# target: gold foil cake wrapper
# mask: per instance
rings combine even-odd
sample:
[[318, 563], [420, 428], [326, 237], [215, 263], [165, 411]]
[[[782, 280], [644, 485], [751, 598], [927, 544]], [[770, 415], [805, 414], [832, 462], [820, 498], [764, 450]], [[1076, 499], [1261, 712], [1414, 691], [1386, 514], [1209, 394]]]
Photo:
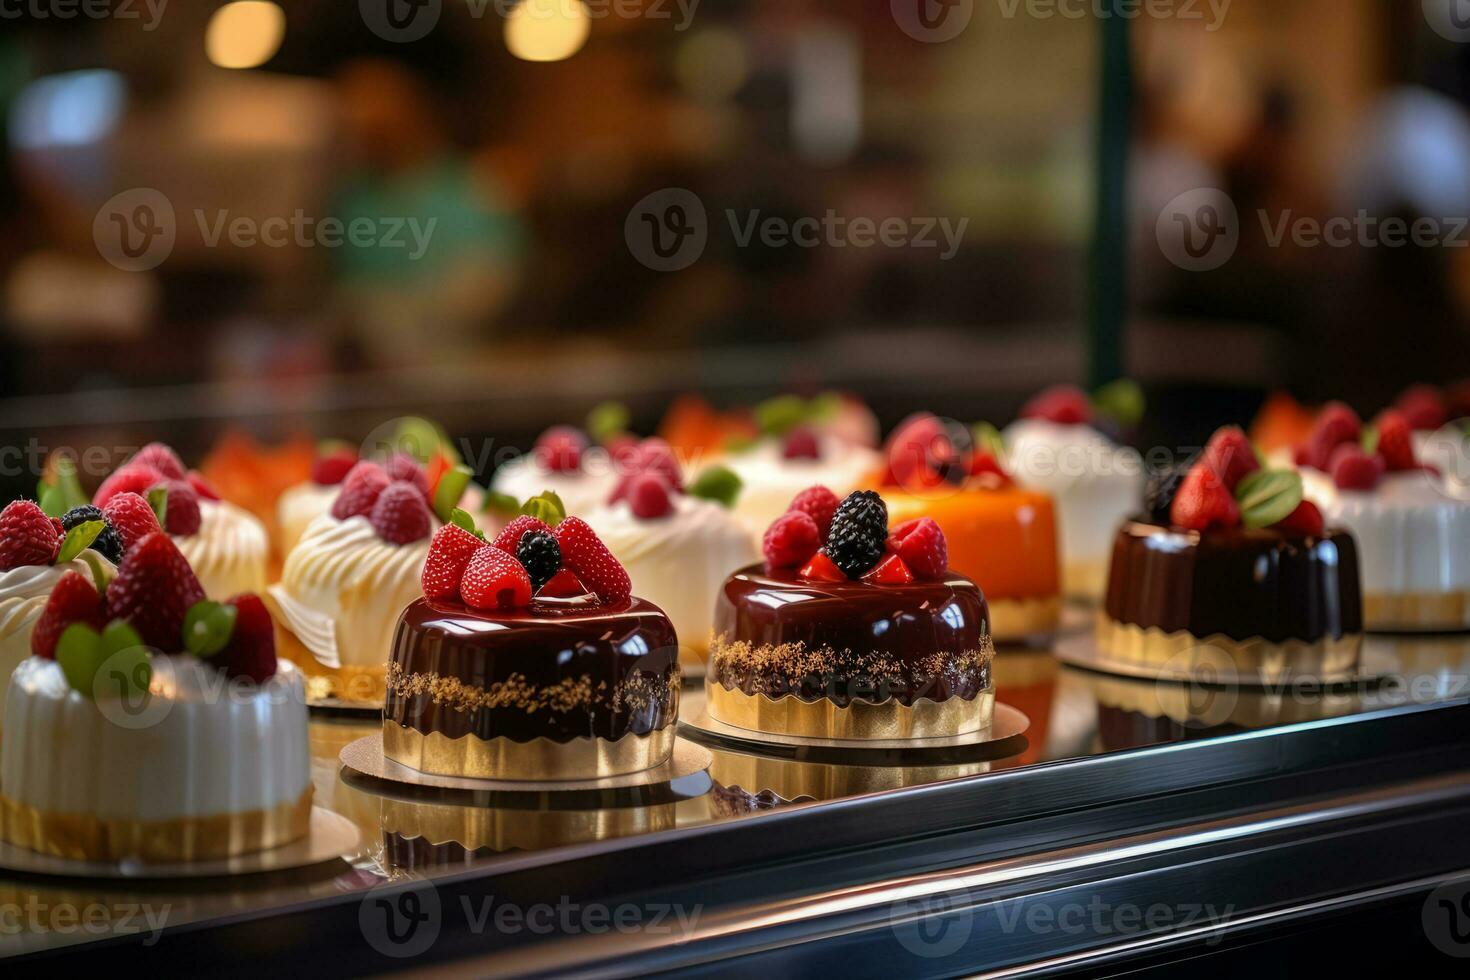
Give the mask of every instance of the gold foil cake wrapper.
[[671, 724], [645, 735], [627, 734], [616, 740], [588, 737], [557, 741], [543, 737], [521, 742], [503, 737], [485, 740], [469, 733], [454, 739], [439, 732], [423, 733], [385, 718], [383, 725], [384, 754], [388, 759], [427, 774], [462, 777], [513, 780], [565, 780], [594, 779], [652, 769], [666, 762], [673, 752], [676, 724]]
[[1349, 679], [1357, 674], [1363, 640], [1362, 634], [1349, 634], [1339, 638], [1326, 637], [1317, 641], [1293, 640], [1281, 643], [1258, 637], [1240, 640], [1217, 634], [1202, 638], [1185, 631], [1167, 633], [1157, 628], [1147, 629], [1099, 614], [1095, 632], [1097, 649], [1101, 659], [1124, 667], [1144, 667], [1172, 676], [1184, 676], [1200, 680], [1275, 682], [1292, 678]]
[[675, 827], [674, 804], [585, 810], [544, 810], [471, 807], [382, 798], [380, 815], [381, 831], [437, 846], [453, 842], [468, 851], [488, 850], [499, 852], [542, 849], [569, 844], [623, 837]]
[[726, 724], [753, 731], [799, 737], [864, 740], [882, 740], [950, 737], [983, 731], [990, 725], [994, 707], [993, 689], [986, 689], [969, 701], [955, 696], [940, 702], [922, 698], [907, 706], [892, 698], [881, 703], [854, 699], [845, 707], [825, 698], [808, 702], [790, 694], [774, 700], [762, 694], [748, 695], [710, 680], [706, 682], [708, 715]]
[[1034, 636], [1055, 633], [1061, 619], [1062, 600], [1059, 596], [1017, 599], [989, 599], [990, 633], [994, 642], [1002, 642], [1023, 639]]
[[1365, 625], [1369, 630], [1386, 631], [1425, 631], [1470, 629], [1470, 591], [1459, 590], [1446, 592], [1424, 593], [1379, 593], [1365, 592], [1363, 596], [1363, 612]]

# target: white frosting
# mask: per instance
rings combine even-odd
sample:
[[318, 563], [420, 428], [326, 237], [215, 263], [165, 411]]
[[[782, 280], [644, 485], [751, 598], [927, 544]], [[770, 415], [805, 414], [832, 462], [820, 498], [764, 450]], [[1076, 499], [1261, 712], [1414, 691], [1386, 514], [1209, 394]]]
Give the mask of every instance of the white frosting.
[[421, 571], [431, 543], [429, 537], [402, 546], [381, 540], [365, 517], [357, 516], [342, 522], [326, 513], [312, 522], [285, 562], [280, 582], [268, 591], [280, 621], [327, 667], [386, 665], [399, 613], [421, 595]]
[[[20, 662], [31, 656], [31, 635], [36, 622], [42, 613], [53, 589], [64, 573], [73, 569], [92, 581], [92, 573], [88, 564], [79, 558], [63, 565], [51, 566], [23, 566], [0, 573], [0, 676], [7, 685], [10, 676]], [[112, 565], [98, 554], [97, 559], [105, 569], [112, 570]], [[4, 698], [0, 695], [0, 726], [4, 719]]]
[[249, 512], [229, 502], [200, 500], [201, 528], [196, 534], [172, 538], [195, 572], [206, 594], [219, 601], [243, 593], [259, 593], [265, 589], [267, 574], [268, 542], [265, 526]]
[[281, 554], [289, 554], [304, 533], [307, 526], [317, 517], [329, 512], [341, 489], [340, 485], [320, 485], [309, 481], [288, 488], [280, 497], [277, 504], [277, 520], [278, 546]]
[[1115, 533], [1122, 521], [1139, 510], [1145, 478], [1142, 460], [1136, 450], [1118, 446], [1095, 429], [1085, 425], [1062, 425], [1042, 420], [1023, 420], [1013, 423], [1004, 433], [1007, 450], [1007, 466], [1020, 483], [1050, 493], [1057, 503], [1062, 560], [1068, 565], [1091, 565], [1107, 561]]
[[583, 454], [582, 468], [574, 473], [551, 472], [537, 462], [533, 453], [502, 464], [496, 471], [492, 483], [492, 489], [510, 496], [520, 502], [548, 490], [555, 492], [561, 499], [569, 515], [584, 514], [605, 503], [616, 488], [620, 479], [611, 460], [601, 449], [592, 448]]
[[154, 656], [153, 693], [164, 700], [131, 717], [114, 703], [96, 702], [71, 689], [55, 661], [28, 657], [14, 672], [7, 700], [8, 732], [0, 748], [0, 787], [7, 798], [42, 809], [112, 819], [159, 820], [247, 812], [295, 802], [310, 783], [307, 713], [302, 675], [289, 661], [281, 661], [277, 674], [263, 685], [229, 681], [221, 672], [192, 656]]
[[764, 440], [749, 450], [731, 455], [720, 461], [738, 475], [743, 485], [734, 510], [757, 541], [772, 522], [786, 512], [793, 498], [802, 491], [815, 485], [825, 485], [841, 499], [873, 478], [882, 460], [881, 453], [828, 436], [820, 439], [821, 459], [787, 459], [783, 457], [781, 443], [776, 440]]
[[627, 501], [588, 513], [586, 520], [628, 572], [637, 594], [662, 608], [672, 622], [682, 645], [704, 650], [711, 630], [717, 592], [731, 572], [759, 560], [760, 555], [747, 528], [728, 509], [712, 501], [676, 494], [674, 511], [666, 517], [648, 520], [635, 518]]
[[1464, 420], [1454, 422], [1434, 432], [1414, 432], [1413, 439], [1416, 457], [1421, 462], [1436, 467], [1460, 495], [1470, 495], [1470, 438], [1463, 429]]

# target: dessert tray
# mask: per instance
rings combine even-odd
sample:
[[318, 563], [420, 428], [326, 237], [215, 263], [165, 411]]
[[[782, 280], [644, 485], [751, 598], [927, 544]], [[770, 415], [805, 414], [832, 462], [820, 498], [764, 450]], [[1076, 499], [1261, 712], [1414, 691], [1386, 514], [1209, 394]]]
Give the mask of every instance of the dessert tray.
[[126, 860], [112, 862], [67, 859], [0, 842], [0, 869], [49, 876], [139, 880], [233, 876], [299, 869], [336, 861], [351, 860], [360, 846], [360, 835], [356, 826], [345, 817], [319, 806], [312, 806], [308, 836], [280, 847], [220, 859], [167, 863]]

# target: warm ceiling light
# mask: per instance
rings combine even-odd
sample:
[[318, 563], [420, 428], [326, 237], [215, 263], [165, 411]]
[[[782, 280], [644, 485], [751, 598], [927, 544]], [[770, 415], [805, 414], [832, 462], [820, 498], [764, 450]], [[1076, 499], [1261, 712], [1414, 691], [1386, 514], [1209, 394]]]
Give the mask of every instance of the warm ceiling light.
[[279, 50], [285, 33], [286, 19], [283, 9], [269, 0], [239, 0], [220, 7], [212, 15], [206, 28], [205, 43], [207, 56], [212, 63], [223, 68], [244, 69], [257, 67], [265, 63]]
[[590, 32], [590, 18], [588, 8], [579, 0], [525, 0], [508, 15], [505, 24], [505, 43], [512, 54], [526, 61], [549, 62], [568, 58], [583, 46]]

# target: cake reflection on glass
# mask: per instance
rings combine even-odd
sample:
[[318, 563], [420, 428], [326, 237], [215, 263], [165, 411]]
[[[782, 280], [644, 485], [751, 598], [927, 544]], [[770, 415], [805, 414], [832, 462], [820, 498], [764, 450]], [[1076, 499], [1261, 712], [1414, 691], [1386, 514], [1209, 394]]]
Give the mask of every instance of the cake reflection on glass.
[[875, 491], [857, 491], [840, 501], [826, 488], [813, 488], [793, 501], [793, 509], [772, 523], [764, 538], [765, 564], [747, 568], [728, 578], [719, 595], [706, 686], [709, 716], [726, 724], [774, 735], [852, 739], [947, 737], [979, 732], [989, 726], [994, 704], [991, 670], [993, 652], [986, 599], [973, 582], [949, 569], [945, 534], [931, 518], [916, 518], [890, 530], [885, 502]]
[[667, 761], [673, 749], [680, 677], [677, 633], [667, 616], [654, 604], [633, 595], [630, 576], [582, 519], [547, 512], [548, 521], [525, 515], [510, 522], [491, 542], [463, 522], [446, 525], [435, 536], [422, 570], [422, 596], [403, 611], [393, 638], [383, 725], [386, 758], [426, 773], [515, 780], [596, 778], [650, 769]]

